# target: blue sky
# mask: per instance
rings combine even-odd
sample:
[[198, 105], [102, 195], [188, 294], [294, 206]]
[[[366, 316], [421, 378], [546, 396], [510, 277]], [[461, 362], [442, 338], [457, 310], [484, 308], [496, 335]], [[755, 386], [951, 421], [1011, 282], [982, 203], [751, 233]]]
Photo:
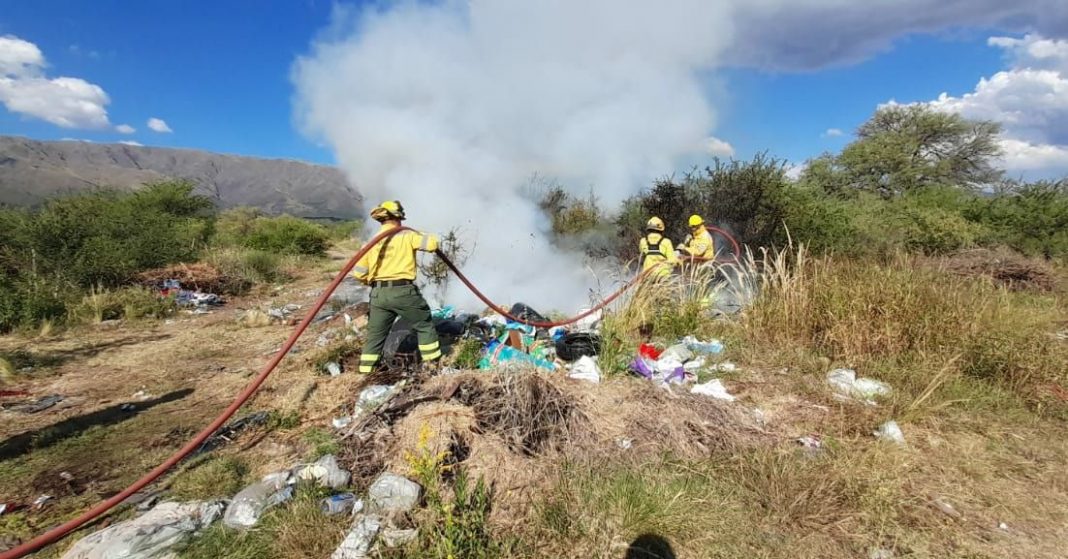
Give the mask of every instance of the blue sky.
[[[47, 139], [76, 138], [101, 142], [132, 141], [147, 145], [184, 147], [255, 156], [292, 158], [325, 163], [335, 162], [331, 150], [307, 139], [295, 125], [291, 68], [297, 56], [308, 53], [312, 40], [330, 23], [333, 4], [322, 0], [275, 2], [244, 0], [213, 2], [12, 0], [0, 11], [0, 36], [12, 36], [37, 46], [47, 61], [46, 76], [74, 76], [104, 89], [111, 102], [106, 106], [110, 129], [65, 128], [17, 111], [0, 109], [0, 133]], [[826, 150], [838, 150], [850, 140], [850, 133], [881, 103], [894, 99], [903, 102], [931, 101], [944, 91], [956, 98], [973, 91], [980, 79], [1007, 69], [1006, 51], [988, 45], [989, 36], [1023, 37], [1027, 27], [1010, 29], [986, 26], [960, 26], [949, 20], [944, 28], [918, 32], [905, 25], [897, 32], [890, 30], [884, 43], [801, 68], [741, 63], [716, 71], [708, 95], [714, 99], [717, 125], [709, 133], [730, 143], [740, 158], [763, 150], [799, 163]], [[148, 118], [162, 118], [173, 132], [158, 134], [145, 125]], [[124, 123], [137, 129], [133, 134], [120, 134], [113, 127]], [[827, 134], [829, 129], [842, 130], [843, 135]], [[1043, 139], [1028, 136], [1026, 140], [1035, 144]]]

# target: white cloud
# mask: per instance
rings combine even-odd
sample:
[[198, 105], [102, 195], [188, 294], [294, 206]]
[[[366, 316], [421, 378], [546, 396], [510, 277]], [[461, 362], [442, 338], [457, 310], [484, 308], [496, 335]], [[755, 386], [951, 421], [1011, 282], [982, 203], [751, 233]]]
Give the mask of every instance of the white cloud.
[[126, 141], [120, 141], [117, 143], [130, 146], [142, 147], [144, 145], [140, 143], [135, 141], [124, 140]]
[[840, 137], [844, 135], [844, 133], [841, 129], [835, 128], [828, 128], [823, 134], [824, 137]]
[[118, 132], [124, 134], [132, 134], [136, 132], [136, 129], [131, 126], [127, 124], [121, 124], [115, 127], [115, 129]]
[[110, 126], [106, 106], [111, 102], [105, 91], [99, 86], [78, 78], [68, 77], [47, 78], [44, 73], [46, 61], [39, 48], [32, 43], [13, 36], [0, 37], [0, 101], [9, 111], [41, 119], [64, 128], [104, 129]]
[[945, 93], [927, 104], [938, 110], [957, 113], [969, 119], [990, 120], [1003, 124], [1002, 146], [1005, 152], [1004, 163], [1008, 171], [1039, 172], [1046, 168], [1051, 172], [1061, 172], [1068, 167], [1068, 40], [1053, 40], [1034, 35], [1028, 35], [1021, 39], [994, 37], [987, 42], [992, 46], [1005, 49], [1009, 59], [1009, 67], [989, 77], [983, 77], [972, 91], [955, 97]]
[[719, 157], [731, 157], [735, 155], [735, 149], [730, 143], [715, 137], [710, 137], [705, 140], [704, 144], [705, 150], [708, 154]]
[[1035, 144], [1012, 138], [1003, 138], [1000, 143], [1004, 153], [1002, 160], [1006, 168], [1024, 173], [1033, 171], [1054, 173], [1058, 174], [1068, 172], [1068, 146], [1044, 144]]
[[792, 181], [797, 181], [808, 167], [808, 163], [806, 161], [805, 163], [795, 164], [792, 163], [787, 165], [785, 169], [785, 176]]
[[164, 120], [155, 117], [148, 119], [147, 126], [152, 130], [159, 133], [171, 133], [172, 130], [167, 124]]
[[92, 143], [96, 143], [93, 140], [77, 138], [67, 137], [63, 137], [58, 141], [71, 142]]
[[45, 65], [45, 60], [43, 54], [35, 44], [12, 36], [0, 36], [0, 76], [6, 77], [29, 76], [38, 75]]

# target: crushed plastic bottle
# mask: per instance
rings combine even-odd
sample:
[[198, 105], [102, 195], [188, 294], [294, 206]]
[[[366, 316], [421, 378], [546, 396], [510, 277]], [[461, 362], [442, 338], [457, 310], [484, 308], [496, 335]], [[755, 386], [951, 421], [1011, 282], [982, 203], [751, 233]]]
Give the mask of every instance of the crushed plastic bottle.
[[724, 351], [724, 346], [721, 341], [715, 339], [708, 341], [699, 340], [692, 336], [686, 336], [682, 341], [689, 350], [695, 353], [712, 354], [718, 354]]
[[254, 526], [259, 520], [265, 510], [271, 506], [282, 503], [292, 497], [292, 488], [287, 485], [290, 472], [280, 472], [271, 474], [241, 490], [231, 501], [224, 514], [223, 521], [228, 527], [242, 529]]

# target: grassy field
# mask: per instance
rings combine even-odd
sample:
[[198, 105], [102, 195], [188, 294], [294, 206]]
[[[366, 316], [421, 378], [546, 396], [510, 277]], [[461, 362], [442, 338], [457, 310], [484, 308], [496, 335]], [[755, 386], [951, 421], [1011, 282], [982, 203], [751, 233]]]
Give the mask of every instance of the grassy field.
[[[960, 275], [945, 261], [903, 256], [864, 260], [812, 257], [796, 249], [753, 257], [746, 280], [756, 297], [740, 315], [716, 318], [702, 311], [703, 289], [647, 288], [605, 319], [606, 352], [600, 359], [609, 377], [598, 386], [540, 374], [569, 411], [565, 426], [532, 425], [530, 392], [502, 390], [486, 401], [454, 401], [419, 407], [380, 434], [379, 465], [420, 480], [431, 496], [407, 521], [423, 533], [409, 548], [384, 552], [388, 557], [625, 557], [634, 541], [667, 543], [678, 557], [958, 557], [1062, 557], [1068, 532], [1068, 351], [1068, 312], [1061, 269], [1053, 289], [1015, 288], [981, 276]], [[0, 536], [25, 539], [123, 486], [175, 449], [224, 405], [289, 331], [285, 325], [248, 326], [239, 320], [243, 310], [269, 304], [309, 302], [335, 262], [294, 271], [294, 282], [237, 299], [217, 314], [160, 321], [129, 321], [112, 328], [82, 327], [34, 339], [12, 336], [0, 339], [0, 350], [12, 360], [35, 363], [31, 373], [14, 373], [5, 387], [64, 395], [70, 406], [30, 415], [4, 412], [1, 502], [24, 502], [47, 492], [56, 497], [47, 507], [0, 515]], [[329, 425], [368, 380], [349, 372], [333, 379], [317, 371], [317, 363], [347, 342], [316, 346], [315, 336], [338, 325], [318, 325], [247, 408], [272, 411], [272, 421], [180, 467], [159, 486], [175, 499], [225, 498], [256, 477], [326, 453], [339, 453], [349, 465], [371, 451], [336, 436]], [[256, 529], [241, 533], [216, 524], [179, 552], [180, 557], [327, 558], [349, 526], [318, 511], [318, 491], [305, 487], [289, 505], [271, 510]], [[667, 344], [684, 334], [723, 339], [737, 371], [718, 375], [738, 401], [730, 403], [679, 393], [674, 397], [618, 370], [633, 354], [643, 324], [653, 324], [653, 340]], [[840, 366], [888, 383], [894, 391], [875, 405], [837, 398], [824, 377]], [[490, 406], [514, 410], [512, 427], [550, 429], [549, 441], [533, 452], [517, 451], [508, 432], [479, 422]], [[890, 418], [899, 422], [907, 442], [901, 446], [877, 440], [871, 432]], [[140, 389], [152, 395], [134, 415], [111, 412]], [[520, 386], [489, 372], [464, 375], [486, 386]], [[805, 435], [821, 440], [821, 449], [809, 450], [796, 442]], [[71, 543], [66, 540], [41, 555], [56, 556]], [[62, 472], [73, 474], [73, 484], [58, 481]], [[448, 441], [462, 439], [464, 457]], [[15, 437], [33, 432], [28, 444]], [[364, 491], [360, 475], [353, 490]]]

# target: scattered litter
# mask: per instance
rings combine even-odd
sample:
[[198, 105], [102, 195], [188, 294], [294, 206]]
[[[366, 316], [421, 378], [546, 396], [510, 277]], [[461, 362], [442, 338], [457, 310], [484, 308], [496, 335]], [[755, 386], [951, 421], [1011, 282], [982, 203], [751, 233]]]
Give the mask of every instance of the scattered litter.
[[265, 510], [270, 507], [289, 500], [292, 496], [292, 487], [286, 484], [289, 477], [289, 472], [278, 472], [267, 476], [245, 488], [235, 495], [226, 509], [223, 519], [224, 524], [232, 528], [249, 528], [256, 524]]
[[40, 509], [45, 507], [43, 506], [54, 498], [50, 495], [45, 494], [38, 497], [34, 500], [31, 506], [35, 509]]
[[207, 439], [205, 441], [195, 453], [196, 454], [207, 452], [233, 441], [240, 432], [251, 427], [265, 425], [269, 418], [269, 413], [265, 410], [244, 416], [225, 425], [218, 430]]
[[368, 489], [368, 507], [371, 512], [386, 515], [401, 514], [409, 511], [418, 503], [421, 492], [420, 485], [404, 477], [387, 472], [380, 475]]
[[382, 531], [380, 535], [382, 543], [388, 548], [395, 548], [403, 546], [414, 540], [418, 534], [417, 529], [399, 529], [391, 528]]
[[629, 370], [647, 379], [652, 380], [654, 373], [653, 368], [650, 363], [641, 357], [637, 357], [629, 366]]
[[621, 438], [616, 440], [616, 443], [618, 447], [624, 450], [628, 450], [632, 448], [633, 444], [632, 439], [626, 438]]
[[343, 372], [340, 364], [336, 362], [328, 362], [325, 367], [330, 376], [335, 377], [339, 376]]
[[[603, 314], [603, 310], [599, 310], [575, 322], [573, 326], [578, 332], [591, 332], [596, 331], [602, 318]], [[579, 310], [579, 314], [589, 312], [590, 308], [586, 307]]]
[[797, 441], [806, 451], [813, 452], [819, 452], [822, 448], [822, 441], [816, 436], [804, 436], [797, 439]]
[[644, 343], [639, 346], [638, 354], [641, 357], [654, 361], [660, 358], [662, 351], [653, 344]]
[[599, 355], [602, 341], [600, 336], [596, 334], [578, 332], [574, 333], [565, 334], [561, 339], [556, 341], [555, 346], [557, 355], [560, 359], [570, 362], [575, 361], [584, 356], [594, 356]]
[[342, 429], [346, 427], [351, 424], [353, 420], [353, 416], [341, 416], [343, 417], [334, 418], [332, 421], [332, 426], [336, 429]]
[[690, 360], [695, 357], [694, 353], [684, 344], [679, 343], [669, 347], [661, 353], [657, 361], [660, 362], [677, 362], [680, 364]]
[[136, 518], [121, 522], [82, 538], [63, 555], [61, 559], [152, 559], [172, 556], [168, 550], [217, 520], [223, 509], [221, 501], [184, 503], [170, 502], [161, 503], [148, 512]]
[[699, 357], [695, 359], [687, 362], [682, 365], [685, 372], [689, 373], [693, 373], [703, 368], [706, 364], [704, 358]]
[[887, 384], [877, 380], [862, 377], [858, 378], [855, 371], [851, 369], [837, 369], [827, 374], [827, 382], [832, 385], [841, 397], [862, 399], [870, 405], [875, 405], [874, 397], [886, 396], [891, 393], [891, 387]]
[[691, 393], [709, 396], [719, 399], [730, 401], [734, 401], [735, 397], [727, 392], [720, 379], [713, 379], [703, 384], [696, 384], [691, 389]]
[[391, 398], [403, 385], [403, 381], [394, 385], [370, 385], [361, 392], [354, 407], [354, 418], [358, 418], [365, 414], [374, 412], [380, 406]]
[[724, 362], [712, 366], [710, 369], [717, 372], [734, 372], [738, 369], [735, 364], [730, 362]]
[[547, 370], [555, 370], [556, 366], [552, 361], [534, 356], [495, 340], [486, 347], [486, 355], [479, 361], [479, 368], [484, 370], [500, 367], [507, 369], [516, 366], [530, 365]]
[[42, 397], [35, 401], [30, 403], [12, 407], [10, 409], [18, 412], [30, 414], [37, 413], [56, 405], [64, 399], [62, 396], [53, 394], [48, 396]]
[[362, 501], [358, 501], [357, 497], [352, 493], [341, 493], [326, 498], [321, 501], [321, 507], [324, 513], [330, 515], [348, 514], [354, 511], [356, 507], [356, 503], [360, 502], [360, 507], [362, 510]]
[[699, 340], [692, 336], [686, 336], [682, 341], [689, 350], [695, 353], [708, 354], [719, 354], [724, 350], [724, 346], [722, 342], [715, 339], [708, 341]]
[[941, 512], [946, 515], [958, 520], [963, 518], [963, 515], [954, 508], [953, 505], [941, 498], [936, 498], [932, 501], [932, 505]]
[[382, 519], [374, 515], [359, 515], [354, 521], [352, 527], [344, 539], [331, 556], [331, 559], [367, 559], [377, 536], [382, 527]]
[[601, 370], [594, 359], [588, 356], [583, 356], [574, 363], [568, 375], [570, 378], [595, 383], [600, 383]]
[[754, 408], [752, 411], [753, 418], [759, 425], [764, 426], [767, 424], [765, 412], [759, 408]]
[[454, 306], [445, 306], [441, 308], [435, 309], [431, 312], [432, 319], [437, 319], [446, 320], [452, 318], [454, 315]]
[[120, 405], [120, 411], [124, 411], [128, 412], [137, 410], [137, 406], [131, 403], [124, 403]]
[[869, 553], [869, 559], [894, 559], [894, 553], [890, 550], [882, 548], [873, 548]]
[[1002, 522], [999, 522], [998, 527], [1000, 530], [1005, 531], [1009, 531], [1009, 527], [1006, 523]]
[[6, 510], [9, 504], [5, 503], [0, 503], [0, 516], [2, 516]]
[[524, 321], [545, 323], [550, 321], [546, 317], [524, 303], [515, 303], [509, 311], [509, 314]]
[[323, 487], [327, 487], [335, 490], [343, 488], [349, 483], [351, 475], [348, 471], [341, 468], [337, 462], [336, 456], [330, 454], [322, 457], [312, 464], [300, 467], [295, 470], [295, 475], [298, 480], [314, 481]]
[[882, 425], [872, 434], [881, 440], [886, 440], [901, 445], [905, 444], [905, 439], [902, 431], [896, 421], [892, 420], [882, 423]]
[[139, 390], [133, 394], [131, 397], [140, 401], [144, 401], [152, 398], [153, 396], [144, 390]]

